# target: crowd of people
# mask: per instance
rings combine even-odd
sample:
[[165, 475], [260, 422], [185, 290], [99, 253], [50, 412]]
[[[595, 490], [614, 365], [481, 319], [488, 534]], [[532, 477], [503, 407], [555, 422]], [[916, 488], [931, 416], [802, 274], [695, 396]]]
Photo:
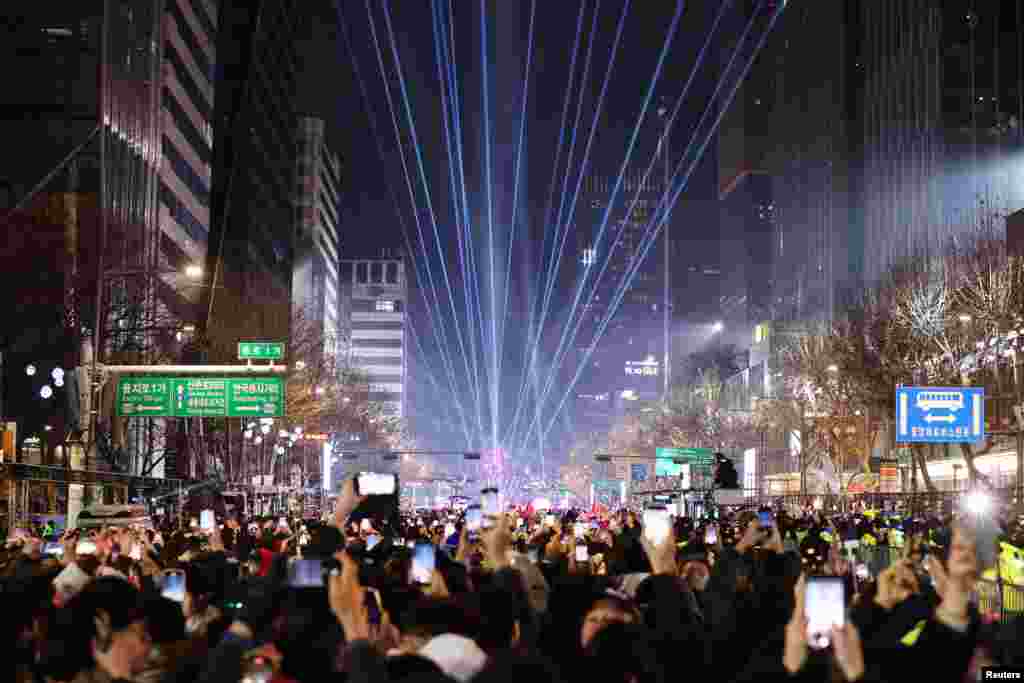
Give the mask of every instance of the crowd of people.
[[[52, 539], [25, 529], [8, 540], [3, 557], [2, 601], [11, 649], [0, 681], [33, 682], [244, 682], [348, 680], [357, 683], [400, 681], [611, 681], [615, 683], [658, 683], [681, 679], [735, 681], [776, 679], [818, 681], [972, 680], [986, 666], [1024, 667], [1024, 651], [1017, 621], [985, 622], [972, 598], [980, 572], [973, 529], [962, 519], [909, 519], [898, 525], [866, 515], [828, 519], [812, 513], [797, 517], [752, 510], [701, 521], [671, 517], [663, 534], [644, 511], [622, 510], [606, 513], [517, 509], [484, 519], [478, 530], [465, 512], [431, 511], [398, 514], [357, 495], [351, 481], [345, 484], [332, 514], [323, 519], [196, 519], [173, 526], [109, 527], [89, 532], [69, 530]], [[874, 575], [859, 572], [844, 543], [892, 544], [891, 563]], [[837, 597], [837, 609], [823, 624], [815, 610], [829, 594]], [[898, 546], [888, 531], [898, 526], [903, 536]]]

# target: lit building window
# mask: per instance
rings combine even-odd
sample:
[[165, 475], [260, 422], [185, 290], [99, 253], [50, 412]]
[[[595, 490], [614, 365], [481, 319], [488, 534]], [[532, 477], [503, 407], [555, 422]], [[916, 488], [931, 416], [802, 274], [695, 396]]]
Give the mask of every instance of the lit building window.
[[596, 255], [594, 248], [587, 248], [583, 250], [582, 264], [586, 266], [590, 266], [594, 264]]
[[391, 313], [395, 311], [395, 302], [391, 300], [377, 300], [375, 303], [375, 310], [378, 312], [387, 312]]

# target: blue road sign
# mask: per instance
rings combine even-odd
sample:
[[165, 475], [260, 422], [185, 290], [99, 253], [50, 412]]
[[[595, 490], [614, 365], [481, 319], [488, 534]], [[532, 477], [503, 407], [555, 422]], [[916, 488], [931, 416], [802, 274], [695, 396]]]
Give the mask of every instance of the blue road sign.
[[899, 387], [896, 394], [897, 443], [972, 443], [985, 439], [984, 398], [984, 389], [971, 387]]

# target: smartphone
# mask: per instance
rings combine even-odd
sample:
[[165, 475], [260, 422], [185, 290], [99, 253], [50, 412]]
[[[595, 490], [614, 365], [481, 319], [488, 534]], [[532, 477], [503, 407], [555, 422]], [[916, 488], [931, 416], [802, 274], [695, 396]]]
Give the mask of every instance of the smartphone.
[[763, 530], [768, 530], [775, 525], [774, 515], [770, 510], [758, 511], [759, 524]]
[[83, 555], [95, 555], [97, 549], [94, 541], [90, 540], [80, 540], [76, 547], [76, 554]]
[[324, 586], [323, 569], [323, 562], [319, 559], [297, 559], [288, 566], [288, 586], [295, 588], [318, 588]]
[[535, 547], [532, 547], [527, 550], [527, 554], [528, 558], [531, 563], [536, 564], [539, 562], [539, 549]]
[[547, 514], [544, 518], [544, 525], [549, 527], [554, 526], [555, 522], [555, 515], [551, 514]]
[[481, 491], [481, 508], [485, 516], [496, 516], [500, 514], [500, 506], [497, 488], [489, 488]]
[[369, 551], [371, 550], [380, 542], [381, 538], [379, 535], [371, 534], [366, 537], [366, 550]]
[[577, 540], [584, 539], [586, 531], [586, 527], [581, 523], [574, 523], [574, 535]]
[[365, 496], [380, 495], [394, 495], [397, 487], [397, 480], [395, 474], [363, 472], [357, 475], [355, 482], [355, 491], [357, 495]]
[[845, 585], [842, 577], [824, 576], [810, 576], [806, 578], [805, 615], [808, 624], [807, 631], [808, 644], [819, 649], [829, 647], [831, 640], [831, 629], [835, 626], [842, 627], [845, 623]]
[[185, 575], [182, 570], [170, 569], [163, 572], [163, 580], [161, 596], [179, 603], [183, 603], [185, 598]]
[[704, 540], [705, 545], [716, 545], [718, 542], [718, 537], [716, 528], [712, 526], [708, 526], [705, 531]]
[[648, 541], [655, 545], [661, 545], [669, 535], [670, 529], [670, 523], [668, 510], [663, 506], [645, 508], [643, 515], [643, 520], [644, 534]]
[[466, 515], [466, 524], [467, 532], [472, 535], [478, 533], [482, 525], [482, 511], [480, 505], [472, 505], [467, 508]]
[[424, 542], [418, 542], [414, 548], [410, 576], [411, 583], [422, 585], [427, 585], [431, 583], [432, 575], [436, 567], [436, 549], [432, 544]]
[[210, 509], [202, 510], [200, 514], [200, 528], [204, 531], [211, 532], [214, 530], [216, 523], [214, 510]]
[[63, 557], [64, 549], [60, 542], [45, 542], [42, 549], [43, 554], [51, 556]]
[[589, 562], [589, 553], [588, 548], [585, 544], [581, 544], [576, 546], [575, 553], [575, 560], [577, 563], [582, 562]]

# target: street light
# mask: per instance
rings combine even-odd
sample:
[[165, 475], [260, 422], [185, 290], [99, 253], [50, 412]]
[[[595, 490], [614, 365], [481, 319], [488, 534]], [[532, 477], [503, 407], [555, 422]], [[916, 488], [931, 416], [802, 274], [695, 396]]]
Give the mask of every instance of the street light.
[[837, 364], [830, 364], [826, 369], [828, 372], [833, 373], [837, 373], [839, 372], [839, 368]]
[[203, 270], [201, 266], [195, 264], [189, 265], [185, 268], [185, 276], [191, 279], [196, 280], [201, 278], [203, 274]]
[[295, 362], [295, 368], [300, 371], [305, 369], [306, 368], [306, 364], [304, 361], [300, 360]]
[[268, 424], [264, 424], [260, 426], [260, 431], [265, 435], [269, 434], [271, 430], [271, 426]]
[[972, 316], [971, 316], [967, 314], [960, 314], [958, 317], [959, 322], [964, 323], [968, 323], [972, 321]]
[[36, 373], [36, 367], [32, 364], [28, 364], [25, 369], [26, 376], [34, 376]]
[[40, 390], [40, 396], [44, 399], [48, 399], [52, 397], [53, 393], [53, 389], [48, 385], [44, 385]]
[[724, 330], [724, 324], [720, 321], [716, 321], [712, 326], [712, 333], [718, 333]]

